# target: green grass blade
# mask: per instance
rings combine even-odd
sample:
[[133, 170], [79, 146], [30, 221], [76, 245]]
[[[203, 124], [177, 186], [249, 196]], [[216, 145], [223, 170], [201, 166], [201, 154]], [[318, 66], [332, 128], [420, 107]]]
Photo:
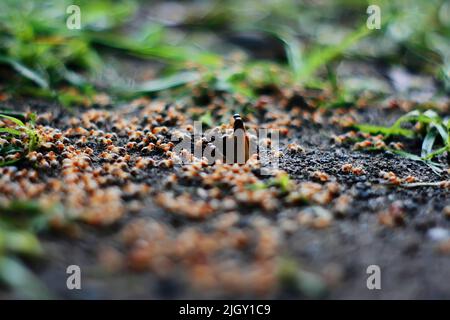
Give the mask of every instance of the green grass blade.
[[303, 61], [304, 61], [302, 53], [302, 47], [300, 41], [293, 35], [289, 32], [279, 32], [273, 34], [280, 39], [284, 44], [284, 46], [289, 66], [294, 76], [295, 80], [300, 80], [300, 77], [303, 65]]
[[29, 80], [30, 80], [39, 86], [43, 88], [49, 88], [49, 84], [47, 80], [35, 71], [31, 69], [19, 62], [8, 57], [0, 56], [0, 63], [5, 63], [9, 65], [21, 75]]
[[389, 149], [389, 151], [393, 153], [408, 159], [415, 161], [419, 161], [425, 164], [430, 167], [433, 171], [434, 172], [439, 175], [443, 172], [442, 165], [428, 160], [429, 159], [424, 159], [416, 155], [401, 150]]
[[143, 58], [149, 58], [158, 59], [174, 63], [184, 63], [189, 61], [198, 63], [207, 66], [217, 66], [221, 64], [222, 58], [218, 55], [208, 52], [198, 52], [190, 48], [177, 46], [172, 46], [164, 44], [152, 44], [151, 46], [133, 39], [128, 39], [124, 37], [111, 34], [103, 34], [99, 36], [95, 34], [89, 34], [89, 39], [95, 43], [107, 47], [123, 51], [130, 54]]
[[420, 111], [416, 110], [412, 110], [414, 111], [409, 112], [397, 119], [393, 125], [394, 126], [399, 126], [404, 123], [414, 121], [418, 119], [420, 115]]
[[449, 135], [448, 130], [444, 125], [440, 124], [434, 124], [434, 126], [437, 130], [442, 138], [442, 141], [443, 139], [444, 143], [448, 143], [447, 142], [449, 138]]
[[325, 48], [319, 48], [313, 49], [311, 53], [306, 56], [304, 61], [299, 69], [295, 71], [296, 73], [296, 79], [299, 81], [303, 81], [309, 78], [316, 72], [318, 68], [329, 63], [334, 59], [342, 54], [349, 48], [371, 33], [373, 30], [367, 28], [365, 22], [360, 28], [350, 34], [339, 44], [334, 46], [330, 46]]
[[421, 157], [424, 158], [428, 156], [432, 151], [433, 146], [436, 140], [436, 138], [438, 134], [437, 130], [434, 127], [429, 130], [422, 143]]
[[17, 152], [22, 152], [23, 150], [19, 148], [14, 146], [8, 145], [8, 146], [0, 148], [0, 154], [2, 155], [13, 154]]
[[389, 149], [391, 152], [401, 156], [408, 159], [416, 161], [422, 161], [424, 160], [420, 157], [414, 154], [401, 150]]
[[163, 78], [148, 81], [141, 84], [136, 87], [133, 91], [141, 93], [147, 93], [156, 92], [164, 90], [181, 86], [191, 82], [198, 81], [201, 77], [199, 73], [195, 72], [182, 72]]
[[6, 230], [5, 235], [5, 246], [8, 251], [20, 254], [31, 256], [37, 256], [42, 254], [42, 248], [40, 244], [38, 239], [32, 233], [25, 231], [14, 231]]
[[[28, 147], [29, 151], [33, 151], [34, 150], [38, 147], [40, 138], [38, 134], [34, 129], [32, 125], [36, 118], [36, 115], [32, 115], [31, 118], [31, 124], [30, 126], [26, 126], [22, 121], [16, 118], [9, 116], [1, 114], [0, 113], [0, 117], [2, 117], [11, 121], [22, 128], [24, 128], [29, 140], [28, 143]], [[14, 129], [8, 128], [1, 128], [3, 132], [7, 132], [11, 134], [20, 135], [20, 131]]]
[[446, 145], [446, 146], [440, 148], [428, 154], [424, 157], [424, 160], [430, 160], [434, 157], [443, 153], [447, 151], [450, 151], [450, 146]]
[[22, 133], [18, 130], [10, 128], [0, 128], [0, 133], [8, 133], [12, 135], [21, 136]]
[[210, 111], [208, 111], [199, 118], [199, 122], [200, 120], [202, 124], [208, 127], [212, 127], [213, 125], [213, 119], [212, 115]]
[[0, 114], [0, 117], [7, 119], [13, 122], [17, 125], [21, 127], [26, 127], [24, 123], [20, 120], [14, 117], [9, 116], [2, 114]]
[[365, 124], [356, 124], [355, 127], [359, 130], [366, 133], [375, 134], [382, 134], [386, 136], [396, 135], [410, 138], [414, 136], [414, 131], [407, 129], [402, 128], [393, 126], [394, 127], [387, 127], [375, 125]]
[[22, 122], [26, 122], [26, 115], [25, 113], [15, 112], [11, 110], [7, 109], [0, 109], [0, 114], [8, 116], [21, 120]]

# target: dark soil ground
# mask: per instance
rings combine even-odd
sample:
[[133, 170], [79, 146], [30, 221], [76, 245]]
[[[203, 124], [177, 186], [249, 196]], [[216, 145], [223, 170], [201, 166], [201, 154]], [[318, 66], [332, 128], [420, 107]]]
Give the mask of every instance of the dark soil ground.
[[[332, 125], [330, 118], [350, 115], [358, 122], [389, 123], [405, 112], [396, 108], [382, 108], [376, 104], [350, 111], [338, 109], [324, 113], [321, 121], [302, 121], [301, 125], [288, 126], [288, 135], [281, 136], [282, 154], [279, 168], [288, 173], [293, 184], [297, 186], [314, 181], [313, 194], [302, 202], [289, 202], [289, 197], [278, 190], [263, 190], [276, 202], [268, 206], [261, 200], [239, 200], [239, 194], [222, 183], [217, 186], [219, 203], [200, 218], [189, 216], [189, 212], [201, 211], [172, 207], [169, 201], [188, 207], [196, 204], [181, 198], [157, 198], [162, 194], [188, 194], [201, 204], [217, 202], [209, 191], [214, 188], [197, 179], [186, 178], [183, 167], [164, 168], [158, 165], [127, 176], [122, 180], [113, 179], [100, 185], [100, 190], [117, 186], [122, 189], [119, 207], [106, 205], [101, 210], [123, 210], [122, 214], [110, 221], [106, 211], [102, 217], [107, 223], [79, 215], [70, 226], [56, 227], [41, 234], [45, 255], [39, 261], [30, 261], [29, 265], [56, 297], [89, 299], [116, 298], [255, 298], [406, 299], [450, 299], [450, 247], [448, 207], [450, 203], [450, 190], [437, 186], [419, 186], [413, 188], [388, 182], [380, 172], [393, 172], [400, 180], [412, 175], [416, 181], [431, 182], [449, 180], [449, 174], [436, 175], [427, 165], [381, 151], [353, 150], [353, 142], [339, 144], [333, 137], [350, 131], [339, 123]], [[23, 104], [11, 102], [10, 106], [17, 110], [31, 110], [41, 115], [38, 124], [63, 131], [73, 126], [71, 118], [81, 119], [93, 110], [76, 109], [72, 112], [30, 101]], [[156, 102], [146, 101], [114, 110], [108, 107], [103, 115], [113, 115], [95, 124], [96, 129], [114, 133], [113, 124], [122, 119], [135, 123], [145, 114], [149, 123], [159, 115], [148, 107]], [[82, 291], [69, 291], [66, 286], [66, 267], [75, 264], [82, 269]], [[47, 183], [49, 178], [64, 181], [61, 153], [57, 153], [59, 163], [52, 171], [35, 165], [39, 183]], [[367, 290], [368, 265], [378, 265], [382, 272], [382, 290]], [[99, 157], [105, 148], [94, 143], [89, 144], [94, 150], [91, 160], [93, 169], [104, 167], [107, 161]], [[264, 110], [278, 110], [283, 114], [291, 112], [276, 96], [268, 96], [270, 102]], [[151, 187], [138, 195], [123, 191], [127, 181]], [[131, 139], [121, 135], [119, 129], [119, 138], [112, 144], [124, 148]], [[313, 198], [331, 188], [330, 184], [338, 185], [339, 191], [333, 191], [324, 199]], [[343, 167], [346, 163], [363, 170], [358, 173], [345, 173]], [[164, 152], [152, 151], [148, 157], [157, 160], [167, 158]], [[268, 121], [267, 112], [259, 121], [254, 118], [248, 120], [249, 124], [260, 125]], [[169, 133], [164, 134], [165, 142], [182, 121], [171, 125], [168, 121]], [[303, 147], [304, 151], [291, 151], [287, 145], [294, 141]], [[188, 106], [178, 111], [186, 116], [185, 123], [192, 123]], [[47, 186], [36, 198], [58, 193]], [[419, 149], [419, 141], [405, 141], [407, 148]], [[211, 176], [214, 165], [197, 170]], [[4, 288], [0, 293], [1, 298], [16, 297]], [[295, 108], [306, 112], [303, 117], [314, 114], [316, 109]], [[63, 144], [76, 146], [77, 137], [71, 137]], [[130, 151], [132, 164], [142, 152]], [[173, 173], [179, 183], [167, 183]], [[328, 174], [321, 182], [316, 171]], [[18, 168], [32, 168], [25, 160]], [[270, 178], [255, 175], [258, 181], [266, 181]], [[233, 203], [227, 208], [225, 199]], [[44, 116], [50, 111], [48, 121]]]

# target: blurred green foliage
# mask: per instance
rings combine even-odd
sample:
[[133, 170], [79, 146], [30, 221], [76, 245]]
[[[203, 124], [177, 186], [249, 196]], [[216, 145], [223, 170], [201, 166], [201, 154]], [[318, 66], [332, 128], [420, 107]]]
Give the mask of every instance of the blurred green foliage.
[[[449, 81], [450, 59], [450, 5], [445, 0], [413, 1], [367, 1], [349, 0], [327, 1], [293, 1], [283, 0], [241, 1], [233, 0], [217, 1], [149, 2], [132, 0], [121, 1], [103, 0], [58, 1], [54, 0], [28, 1], [3, 0], [0, 4], [0, 64], [14, 72], [20, 80], [12, 83], [7, 81], [5, 85], [10, 92], [57, 99], [65, 104], [79, 103], [83, 100], [63, 89], [68, 86], [75, 87], [88, 99], [100, 88], [106, 89], [109, 93], [126, 97], [157, 92], [190, 83], [207, 83], [211, 88], [240, 94], [250, 98], [255, 96], [261, 87], [271, 84], [281, 87], [303, 84], [322, 87], [333, 86], [327, 75], [342, 58], [402, 65], [417, 72], [433, 75], [447, 92], [450, 88]], [[117, 51], [143, 59], [154, 60], [164, 64], [160, 78], [127, 89], [113, 81], [99, 85], [96, 77], [110, 67], [104, 60], [105, 51]], [[232, 45], [225, 39], [230, 35], [241, 35], [246, 32], [257, 33], [262, 39], [261, 43], [269, 52], [278, 50], [266, 38], [276, 38], [285, 51], [286, 60], [274, 59], [260, 61], [241, 48], [247, 45]], [[381, 30], [370, 30], [365, 27], [368, 4], [378, 4], [381, 8], [383, 26]], [[69, 30], [66, 26], [66, 8], [73, 3], [81, 7], [82, 30]], [[186, 77], [186, 71], [199, 73], [193, 77]], [[265, 75], [255, 82], [253, 73]], [[184, 80], [173, 81], [181, 71]], [[234, 54], [237, 50], [242, 54], [237, 59]], [[266, 70], [278, 70], [267, 75]], [[5, 72], [3, 78], [9, 78]]]
[[[433, 110], [429, 110], [422, 112], [419, 110], [413, 110], [400, 117], [389, 127], [366, 124], [358, 124], [354, 126], [360, 131], [372, 134], [382, 134], [385, 140], [392, 136], [402, 136], [408, 138], [417, 136], [422, 138], [422, 144], [420, 156], [401, 150], [386, 148], [391, 152], [415, 161], [421, 161], [428, 165], [437, 174], [441, 174], [445, 165], [433, 162], [432, 159], [450, 151], [450, 118], [444, 118], [440, 116]], [[406, 124], [412, 124], [423, 129], [417, 132], [410, 129], [402, 128]], [[436, 145], [441, 147], [435, 148]]]
[[38, 258], [42, 255], [43, 251], [41, 244], [36, 235], [37, 232], [47, 227], [49, 218], [54, 213], [54, 208], [43, 208], [40, 204], [35, 201], [14, 200], [8, 203], [4, 202], [0, 202], [0, 284], [4, 284], [10, 287], [18, 296], [33, 299], [46, 299], [51, 298], [51, 294], [39, 279], [35, 276], [33, 272], [26, 267], [20, 258]]

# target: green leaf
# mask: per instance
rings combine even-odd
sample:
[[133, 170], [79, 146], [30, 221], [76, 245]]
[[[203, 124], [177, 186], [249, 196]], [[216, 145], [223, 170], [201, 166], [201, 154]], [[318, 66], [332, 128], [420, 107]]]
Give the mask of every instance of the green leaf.
[[191, 82], [198, 81], [201, 77], [198, 72], [189, 72], [185, 71], [187, 72], [182, 72], [163, 78], [152, 80], [142, 83], [132, 90], [133, 91], [143, 93], [147, 93], [156, 92], [164, 90], [181, 86]]

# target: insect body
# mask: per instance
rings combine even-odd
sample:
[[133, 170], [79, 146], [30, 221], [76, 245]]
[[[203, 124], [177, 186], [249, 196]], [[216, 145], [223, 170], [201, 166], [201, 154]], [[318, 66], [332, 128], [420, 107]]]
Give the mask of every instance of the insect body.
[[250, 155], [250, 151], [249, 140], [245, 127], [244, 123], [242, 119], [239, 114], [234, 114], [233, 118], [234, 120], [233, 128], [234, 128], [233, 136], [234, 154], [233, 152], [234, 158], [234, 163], [244, 164], [249, 159]]

